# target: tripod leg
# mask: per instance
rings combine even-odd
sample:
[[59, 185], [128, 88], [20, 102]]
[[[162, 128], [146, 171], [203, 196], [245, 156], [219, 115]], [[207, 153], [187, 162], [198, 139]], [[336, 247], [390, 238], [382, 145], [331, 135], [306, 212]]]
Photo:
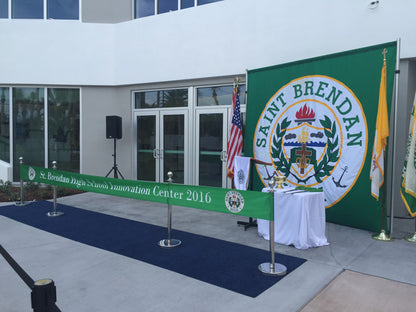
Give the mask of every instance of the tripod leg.
[[114, 178], [117, 179], [119, 174], [124, 180], [124, 178], [120, 171], [118, 170], [116, 160], [116, 138], [114, 138], [114, 153], [112, 154], [113, 158], [113, 166], [110, 171], [109, 171], [105, 177], [108, 177], [113, 170], [114, 172]]
[[124, 179], [124, 177], [120, 171], [119, 170], [117, 166], [115, 169], [115, 171], [122, 177], [120, 178]]
[[114, 168], [110, 169], [110, 170], [106, 175], [105, 177], [107, 177], [111, 174], [110, 173], [115, 169]]

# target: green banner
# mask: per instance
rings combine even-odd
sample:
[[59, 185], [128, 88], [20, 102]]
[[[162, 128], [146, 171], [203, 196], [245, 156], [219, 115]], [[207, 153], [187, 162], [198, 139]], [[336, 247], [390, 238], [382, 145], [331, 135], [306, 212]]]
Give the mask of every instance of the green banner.
[[392, 96], [396, 56], [396, 42], [379, 45], [301, 61], [248, 71], [247, 108], [247, 117], [245, 137], [245, 154], [270, 165], [257, 164], [254, 188], [258, 190], [268, 185], [267, 183], [274, 175], [285, 176], [290, 186], [322, 187], [325, 195], [327, 221], [377, 231], [381, 229], [382, 215], [381, 202], [371, 196], [370, 169], [376, 122], [380, 82], [384, 56], [387, 64], [387, 104], [390, 109]]
[[407, 146], [406, 154], [401, 180], [400, 193], [404, 203], [409, 212], [412, 217], [416, 217], [416, 147], [416, 121], [415, 114], [416, 98], [416, 94], [414, 100], [410, 118], [409, 130]]
[[142, 200], [201, 209], [250, 217], [268, 220], [273, 220], [274, 211], [273, 206], [273, 195], [268, 193], [217, 188], [165, 183], [161, 183], [100, 177], [32, 166], [24, 165], [20, 165], [20, 178], [25, 181], [30, 181], [91, 192], [99, 193]]

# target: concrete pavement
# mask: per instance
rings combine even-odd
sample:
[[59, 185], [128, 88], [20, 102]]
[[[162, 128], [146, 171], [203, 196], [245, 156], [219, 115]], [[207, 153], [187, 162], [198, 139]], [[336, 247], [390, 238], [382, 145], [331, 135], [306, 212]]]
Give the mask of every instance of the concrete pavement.
[[[349, 270], [416, 286], [416, 245], [406, 241], [402, 238], [414, 232], [414, 219], [398, 219], [394, 221], [394, 242], [381, 242], [371, 239], [371, 232], [334, 224], [327, 222], [326, 233], [330, 246], [299, 250], [290, 246], [276, 245], [276, 252], [304, 258], [308, 261], [256, 298], [247, 297], [158, 267], [48, 233], [0, 216], [0, 243], [34, 280], [52, 278], [57, 286], [57, 306], [63, 311], [118, 311], [122, 312], [137, 311], [236, 311], [240, 312], [249, 311], [300, 311], [344, 270]], [[246, 232], [236, 221], [245, 219], [232, 215], [174, 206], [172, 228], [268, 250], [268, 242], [257, 235], [257, 229], [250, 227]], [[76, 207], [166, 227], [167, 205], [92, 193], [85, 193], [58, 199], [58, 208], [60, 203]], [[8, 264], [0, 256], [0, 312], [32, 311], [30, 304], [30, 290]]]

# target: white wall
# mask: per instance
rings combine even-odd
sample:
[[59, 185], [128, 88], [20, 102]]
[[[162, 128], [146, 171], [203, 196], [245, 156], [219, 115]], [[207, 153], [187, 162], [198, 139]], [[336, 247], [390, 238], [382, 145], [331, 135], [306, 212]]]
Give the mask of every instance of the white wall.
[[0, 65], [0, 84], [25, 84], [48, 85], [110, 85], [114, 83], [115, 56], [114, 49], [114, 24], [98, 24], [82, 23], [78, 21], [48, 20], [0, 20], [0, 40], [1, 44]]
[[[133, 150], [132, 125], [132, 113], [130, 95], [129, 89], [121, 87], [82, 87], [81, 127], [81, 172], [85, 174], [89, 174], [101, 176], [105, 176], [113, 166], [114, 140], [110, 139], [106, 139], [106, 116], [115, 115], [122, 117], [122, 139], [117, 140], [117, 161], [118, 167], [123, 176], [128, 179], [133, 177], [132, 154]], [[113, 178], [113, 173], [109, 176]]]
[[123, 21], [131, 20], [133, 16], [133, 0], [82, 0], [82, 21], [92, 23], [117, 23]]
[[395, 40], [401, 37], [401, 58], [416, 57], [416, 18], [416, 0], [381, 0], [377, 9], [368, 8], [369, 0], [313, 0], [263, 0], [259, 1], [245, 0], [225, 0], [220, 2], [116, 24], [95, 24], [76, 21], [34, 20], [0, 20], [0, 40], [2, 47], [0, 62], [0, 84], [95, 85], [120, 85], [179, 80], [240, 74], [249, 69], [284, 63], [301, 59], [348, 50]]

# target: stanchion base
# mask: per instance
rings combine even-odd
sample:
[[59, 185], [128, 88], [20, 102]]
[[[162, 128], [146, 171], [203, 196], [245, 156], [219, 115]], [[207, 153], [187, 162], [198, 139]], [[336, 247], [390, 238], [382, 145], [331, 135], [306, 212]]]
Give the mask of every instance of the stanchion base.
[[51, 217], [55, 217], [64, 215], [64, 213], [62, 212], [56, 211], [58, 212], [52, 211], [54, 212], [49, 212], [48, 211], [47, 216]]
[[29, 204], [32, 202], [15, 202], [15, 206], [24, 206]]
[[280, 276], [282, 276], [286, 274], [287, 273], [287, 269], [284, 265], [277, 263], [274, 264], [274, 269], [272, 273], [271, 267], [271, 263], [267, 262], [259, 265], [258, 268], [261, 272], [267, 275]]
[[381, 241], [393, 241], [394, 239], [387, 235], [384, 230], [381, 230], [380, 234], [374, 234], [372, 237], [373, 239]]
[[415, 233], [405, 238], [405, 240], [409, 242], [416, 243], [416, 231]]
[[164, 239], [160, 241], [159, 240], [158, 244], [160, 247], [169, 248], [177, 247], [177, 246], [181, 245], [181, 241], [176, 239], [170, 239], [172, 240]]

